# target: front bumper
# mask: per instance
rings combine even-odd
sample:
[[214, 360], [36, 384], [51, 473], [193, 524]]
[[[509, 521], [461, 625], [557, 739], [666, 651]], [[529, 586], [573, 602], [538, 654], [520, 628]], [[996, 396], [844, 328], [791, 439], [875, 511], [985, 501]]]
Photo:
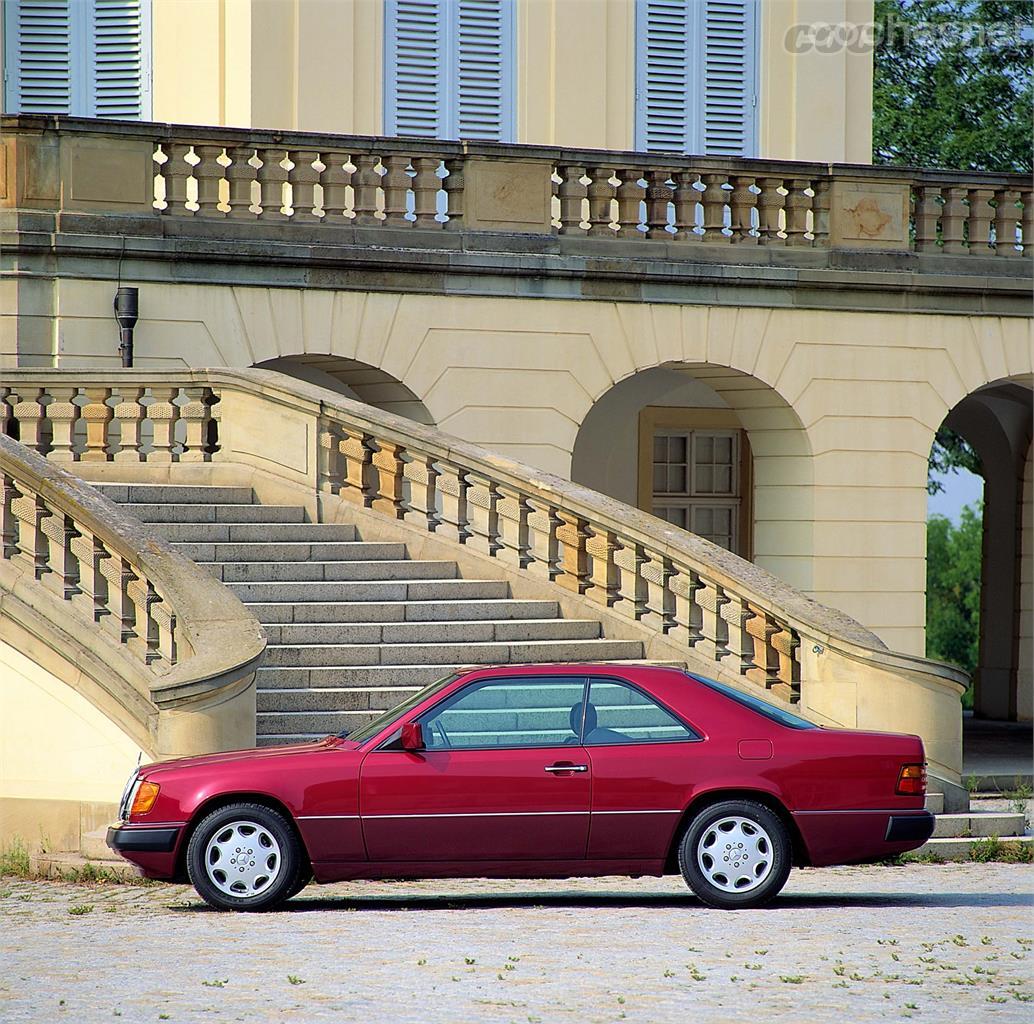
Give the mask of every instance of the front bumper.
[[175, 849], [181, 828], [177, 826], [159, 827], [136, 827], [129, 825], [119, 824], [108, 827], [106, 838], [106, 843], [109, 848], [121, 854], [130, 853], [170, 853]]

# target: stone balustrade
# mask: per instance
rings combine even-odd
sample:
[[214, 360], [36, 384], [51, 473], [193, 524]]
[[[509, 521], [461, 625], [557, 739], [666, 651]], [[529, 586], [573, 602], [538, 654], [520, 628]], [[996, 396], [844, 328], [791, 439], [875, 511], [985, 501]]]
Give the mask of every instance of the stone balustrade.
[[1030, 180], [1019, 175], [929, 171], [899, 168], [577, 150], [514, 145], [362, 137], [30, 116], [3, 117], [6, 156], [1, 208], [132, 212], [169, 221], [230, 222], [303, 226], [482, 231], [682, 243], [696, 245], [885, 250], [1011, 258], [1030, 254], [1032, 191]]
[[[0, 637], [13, 627], [12, 640], [23, 647], [24, 632], [49, 645], [82, 673], [79, 688], [96, 691], [96, 698], [144, 749], [166, 756], [254, 743], [254, 671], [266, 645], [258, 624], [233, 595], [172, 549], [162, 538], [60, 466], [78, 460], [88, 463], [108, 457], [105, 449], [115, 429], [128, 450], [141, 421], [126, 400], [108, 408], [109, 389], [88, 389], [84, 405], [76, 406], [77, 387], [28, 389], [25, 402], [1, 386], [0, 406], [0, 560]], [[190, 458], [181, 446], [170, 456], [160, 406], [153, 403], [148, 458]], [[82, 451], [73, 451], [73, 436], [78, 423], [83, 427]], [[44, 392], [49, 400], [43, 417], [40, 399]]]

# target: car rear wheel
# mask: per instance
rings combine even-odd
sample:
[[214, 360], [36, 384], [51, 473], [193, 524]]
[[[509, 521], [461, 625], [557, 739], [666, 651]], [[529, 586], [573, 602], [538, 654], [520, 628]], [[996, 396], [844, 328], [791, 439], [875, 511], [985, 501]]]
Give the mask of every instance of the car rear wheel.
[[762, 905], [776, 896], [784, 886], [791, 868], [792, 850], [789, 834], [782, 820], [767, 807], [750, 800], [729, 800], [707, 806], [693, 818], [679, 845], [679, 865], [686, 882], [704, 903], [722, 909], [750, 908]]
[[291, 825], [283, 815], [265, 806], [249, 803], [238, 803], [218, 809], [204, 818], [195, 830], [189, 842], [186, 860], [190, 880], [201, 897], [212, 906], [221, 909], [248, 911], [268, 910], [289, 898], [298, 880], [303, 861], [300, 845]]

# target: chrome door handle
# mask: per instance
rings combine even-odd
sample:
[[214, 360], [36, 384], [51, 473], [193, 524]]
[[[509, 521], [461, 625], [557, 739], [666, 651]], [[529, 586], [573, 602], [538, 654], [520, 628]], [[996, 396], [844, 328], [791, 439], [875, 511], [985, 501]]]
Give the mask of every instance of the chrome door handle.
[[588, 765], [576, 765], [572, 764], [568, 765], [556, 764], [544, 767], [544, 771], [553, 773], [568, 772], [588, 772]]

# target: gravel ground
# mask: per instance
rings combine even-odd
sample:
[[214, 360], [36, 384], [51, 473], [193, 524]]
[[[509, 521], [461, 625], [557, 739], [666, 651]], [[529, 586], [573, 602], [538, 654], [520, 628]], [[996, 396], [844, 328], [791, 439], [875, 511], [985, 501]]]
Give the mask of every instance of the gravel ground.
[[284, 911], [261, 915], [220, 914], [209, 910], [189, 888], [158, 885], [99, 885], [0, 879], [0, 1021], [13, 1022], [102, 1021], [346, 1021], [468, 1024], [638, 1021], [647, 1024], [791, 1020], [813, 1024], [910, 1019], [965, 1024], [1032, 1020], [1034, 923], [1030, 865], [967, 864], [796, 870], [781, 898], [767, 909], [732, 913], [703, 909], [678, 879], [355, 883], [309, 888]]

